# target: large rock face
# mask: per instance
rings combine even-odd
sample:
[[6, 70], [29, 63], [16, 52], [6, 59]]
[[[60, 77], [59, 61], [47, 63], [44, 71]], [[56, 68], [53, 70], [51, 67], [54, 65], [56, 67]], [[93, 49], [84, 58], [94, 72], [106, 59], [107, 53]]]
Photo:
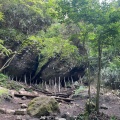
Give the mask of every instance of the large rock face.
[[25, 49], [20, 53], [21, 54], [16, 55], [14, 59], [12, 61], [9, 66], [6, 70], [7, 74], [9, 74], [11, 76], [21, 78], [25, 75], [28, 77], [30, 76], [30, 74], [34, 73], [35, 69], [36, 71], [37, 61], [37, 54], [38, 53], [34, 52], [34, 48], [30, 47]]
[[45, 96], [40, 96], [42, 97], [38, 97], [34, 99], [30, 102], [28, 106], [28, 111], [27, 109], [29, 115], [30, 114], [32, 116], [38, 117], [38, 118], [42, 116], [48, 116], [55, 113], [59, 113], [60, 109], [59, 111], [59, 107], [57, 101], [53, 98]]
[[53, 59], [45, 68], [41, 73], [41, 77], [43, 80], [47, 80], [46, 81], [51, 79], [52, 80], [60, 78], [61, 80], [66, 79], [67, 82], [67, 79], [71, 79], [72, 76], [73, 80], [76, 80], [74, 79], [78, 80], [81, 75], [81, 78], [84, 74], [85, 70], [85, 65], [79, 65], [75, 62], [77, 61], [71, 61], [68, 59], [67, 61], [63, 60], [60, 60], [58, 57], [57, 59]]
[[[20, 54], [16, 55], [14, 59], [12, 61], [9, 66], [6, 70], [7, 74], [13, 77], [14, 78], [18, 78], [24, 80], [24, 77], [25, 75], [29, 84], [30, 77], [33, 77], [33, 82], [34, 84], [37, 78], [38, 82], [42, 81], [41, 80], [41, 79], [45, 81], [53, 80], [57, 79], [58, 80], [60, 78], [62, 82], [65, 78], [65, 81], [73, 80], [74, 81], [80, 80], [78, 79], [83, 76], [85, 72], [86, 64], [85, 62], [80, 62], [75, 59], [72, 57], [65, 59], [60, 59], [60, 57], [53, 58], [43, 65], [39, 71], [38, 68], [39, 64], [38, 59], [38, 54], [37, 49], [36, 51], [34, 47], [31, 47], [24, 49]], [[81, 46], [79, 46], [80, 56], [81, 56], [85, 57], [83, 56], [87, 53], [85, 53], [85, 49]], [[44, 57], [43, 60], [44, 62]]]
[[[54, 58], [49, 58], [51, 59], [45, 62], [45, 58], [39, 58], [42, 60], [39, 60], [38, 55], [40, 54], [37, 50], [36, 44], [34, 44], [27, 47], [18, 54], [15, 57], [5, 71], [5, 72], [13, 78], [20, 80], [24, 80], [25, 76], [29, 84], [30, 79], [32, 78], [32, 82], [35, 83], [34, 81], [38, 81], [38, 83], [42, 81], [46, 81], [46, 82], [50, 80], [56, 80], [60, 79], [61, 81], [65, 80], [66, 81], [72, 80], [74, 81], [79, 80], [79, 78], [83, 76], [85, 72], [86, 64], [85, 62], [77, 60], [74, 56], [75, 55], [72, 55], [63, 59], [62, 60], [60, 55]], [[78, 49], [78, 53], [76, 54], [82, 58], [86, 55], [86, 51], [84, 47], [81, 44], [79, 39], [77, 38], [71, 38], [71, 43], [77, 47]], [[7, 44], [5, 45], [14, 51], [18, 51], [21, 45], [21, 43], [19, 40], [17, 41], [10, 39], [8, 39], [5, 43]], [[44, 64], [43, 63], [41, 67], [39, 67], [39, 63], [41, 65], [42, 61]], [[10, 32], [10, 30], [7, 30], [5, 34]], [[2, 66], [2, 62], [0, 59], [0, 66]], [[3, 40], [4, 36], [2, 33], [2, 38]], [[18, 34], [16, 32], [16, 34], [14, 36]], [[16, 39], [15, 37], [14, 39]], [[23, 34], [22, 35], [23, 37]]]
[[[66, 82], [70, 80], [71, 81], [75, 81], [79, 80], [80, 77], [84, 77], [83, 76], [85, 73], [86, 66], [86, 62], [81, 60], [77, 60], [77, 59], [73, 57], [74, 55], [67, 58], [67, 57], [63, 59], [62, 59], [59, 57], [54, 58], [48, 61], [41, 69], [41, 71], [39, 71], [36, 75], [35, 79], [41, 78], [44, 81], [49, 82], [47, 81], [51, 80], [55, 81], [56, 78], [57, 82], [59, 78], [61, 82], [61, 83], [65, 80]], [[86, 51], [84, 47], [80, 44], [76, 43], [72, 43], [77, 46], [79, 51], [79, 55], [81, 58], [85, 56], [86, 55]], [[78, 41], [80, 40], [75, 40]]]

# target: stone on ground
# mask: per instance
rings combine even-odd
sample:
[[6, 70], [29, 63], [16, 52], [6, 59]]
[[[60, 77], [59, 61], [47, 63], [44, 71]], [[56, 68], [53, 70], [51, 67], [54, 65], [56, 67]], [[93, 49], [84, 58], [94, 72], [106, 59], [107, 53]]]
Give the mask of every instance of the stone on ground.
[[19, 109], [15, 111], [15, 115], [26, 115], [27, 111], [26, 109]]
[[29, 115], [34, 116], [39, 118], [39, 117], [43, 116], [47, 116], [57, 113], [59, 113], [60, 110], [59, 109], [58, 103], [55, 99], [55, 98], [50, 97], [46, 96], [42, 96], [35, 98], [28, 104], [28, 108], [27, 111]]

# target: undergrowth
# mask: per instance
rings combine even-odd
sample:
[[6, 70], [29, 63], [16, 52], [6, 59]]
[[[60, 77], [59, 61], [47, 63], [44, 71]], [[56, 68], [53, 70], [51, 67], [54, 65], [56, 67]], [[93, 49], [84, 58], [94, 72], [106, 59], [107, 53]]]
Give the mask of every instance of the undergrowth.
[[8, 94], [8, 90], [4, 88], [1, 88], [0, 91], [0, 96], [5, 95], [3, 94]]
[[7, 84], [8, 76], [4, 75], [5, 74], [0, 73], [0, 86], [2, 87], [6, 87]]
[[13, 89], [18, 91], [19, 90], [24, 87], [24, 86], [15, 81], [12, 81], [8, 79], [8, 76], [1, 73], [0, 74], [0, 86], [8, 89]]
[[79, 95], [78, 94], [86, 89], [85, 86], [80, 86], [79, 88], [75, 90], [75, 95]]

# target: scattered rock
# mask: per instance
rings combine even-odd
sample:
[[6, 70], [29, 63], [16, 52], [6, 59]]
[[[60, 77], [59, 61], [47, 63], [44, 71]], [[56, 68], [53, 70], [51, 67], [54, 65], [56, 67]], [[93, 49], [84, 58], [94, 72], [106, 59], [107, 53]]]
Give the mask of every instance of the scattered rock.
[[41, 116], [40, 120], [46, 120], [47, 119], [46, 116]]
[[89, 118], [87, 119], [92, 120], [110, 120], [110, 117], [107, 115], [106, 115], [103, 113], [92, 112], [89, 116]]
[[22, 88], [18, 91], [20, 92], [21, 91], [26, 91], [24, 90], [26, 89]]
[[24, 96], [20, 99], [25, 100], [27, 100], [27, 98], [28, 97]]
[[38, 92], [34, 91], [32, 93], [36, 95], [38, 95]]
[[64, 118], [60, 118], [56, 117], [55, 120], [67, 120]]
[[40, 120], [56, 120], [55, 117], [56, 116], [42, 116], [41, 115]]
[[26, 104], [21, 104], [21, 108], [23, 109], [28, 107], [27, 106]]
[[28, 94], [29, 92], [21, 90], [20, 89], [19, 94]]
[[63, 113], [62, 118], [65, 118], [66, 120], [70, 120], [71, 117], [69, 112], [68, 112], [64, 114]]
[[3, 114], [14, 114], [15, 112], [15, 110], [7, 109], [4, 108], [0, 108], [0, 113]]
[[80, 85], [78, 81], [75, 81], [73, 85], [75, 88], [78, 88]]
[[14, 92], [14, 90], [10, 90], [9, 94], [13, 99], [14, 97], [15, 90]]
[[29, 115], [34, 116], [40, 118], [38, 117], [44, 116], [48, 116], [54, 113], [59, 113], [60, 110], [59, 109], [58, 103], [57, 102], [54, 98], [46, 96], [39, 96], [41, 97], [34, 98], [28, 105], [28, 109], [27, 110]]
[[26, 119], [29, 120], [41, 120], [37, 118], [29, 118], [31, 119]]
[[26, 115], [27, 114], [27, 110], [25, 109], [20, 109], [16, 110], [14, 114], [17, 115]]
[[100, 107], [100, 109], [105, 109], [105, 110], [109, 108], [104, 104], [103, 103]]
[[6, 113], [9, 114], [14, 114], [15, 112], [15, 110], [7, 109], [6, 108]]
[[0, 113], [2, 114], [6, 114], [6, 109], [4, 108], [0, 108]]
[[17, 120], [22, 120], [22, 117], [21, 116], [17, 116], [16, 119]]

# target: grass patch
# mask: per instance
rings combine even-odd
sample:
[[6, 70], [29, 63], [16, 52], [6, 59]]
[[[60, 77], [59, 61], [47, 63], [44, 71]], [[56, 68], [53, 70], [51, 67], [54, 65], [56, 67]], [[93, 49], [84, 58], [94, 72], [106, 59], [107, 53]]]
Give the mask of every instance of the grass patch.
[[[8, 78], [8, 76], [1, 73], [0, 74], [0, 86], [6, 88], [7, 89], [11, 89], [9, 90], [13, 89], [17, 91], [18, 91], [25, 86], [22, 86], [24, 85], [17, 83], [19, 82], [14, 81], [10, 81]], [[5, 90], [1, 90], [1, 94], [3, 91]]]
[[4, 88], [0, 87], [0, 96], [7, 94], [6, 95], [8, 94], [8, 90]]
[[11, 90], [12, 89], [17, 90], [15, 91], [19, 91], [21, 88], [25, 88], [23, 87], [25, 86], [15, 81], [8, 81], [7, 84], [6, 88]]
[[79, 88], [75, 90], [75, 95], [78, 95], [79, 93], [84, 91], [85, 89], [86, 91], [86, 87], [84, 86], [80, 86]]
[[6, 87], [7, 84], [8, 76], [4, 75], [5, 74], [0, 73], [0, 86], [2, 87]]

